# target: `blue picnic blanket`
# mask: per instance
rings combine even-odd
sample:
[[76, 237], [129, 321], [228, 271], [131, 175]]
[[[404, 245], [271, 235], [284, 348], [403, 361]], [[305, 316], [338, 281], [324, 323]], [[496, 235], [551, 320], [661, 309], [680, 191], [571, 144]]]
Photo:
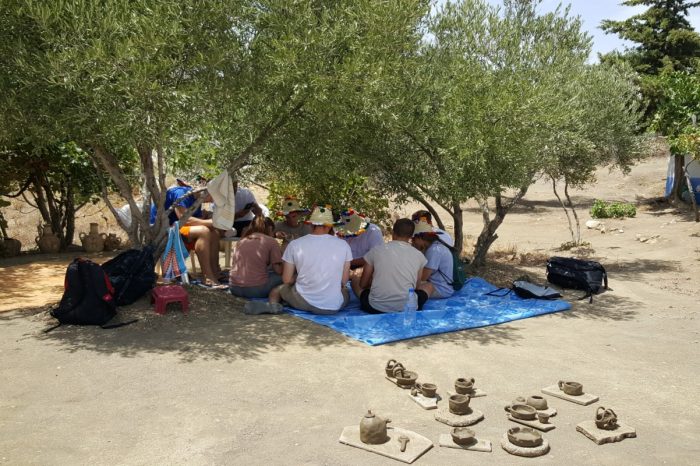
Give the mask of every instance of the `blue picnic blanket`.
[[499, 288], [482, 279], [476, 277], [467, 281], [462, 289], [454, 294], [451, 298], [428, 300], [425, 305], [423, 311], [417, 313], [414, 324], [405, 324], [403, 313], [367, 314], [361, 310], [359, 301], [351, 291], [351, 300], [348, 306], [335, 315], [316, 315], [292, 308], [286, 307], [286, 311], [298, 317], [309, 320], [328, 327], [345, 335], [373, 346], [417, 337], [488, 326], [545, 314], [569, 310], [572, 306], [564, 300], [551, 300], [523, 299], [511, 292], [503, 296], [486, 295]]

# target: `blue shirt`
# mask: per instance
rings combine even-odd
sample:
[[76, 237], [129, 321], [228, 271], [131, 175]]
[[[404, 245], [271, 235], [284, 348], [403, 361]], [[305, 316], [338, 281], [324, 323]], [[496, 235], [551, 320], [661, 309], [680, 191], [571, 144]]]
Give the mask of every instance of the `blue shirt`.
[[[167, 210], [171, 207], [176, 200], [192, 190], [192, 187], [182, 186], [175, 186], [167, 189], [164, 208]], [[187, 196], [179, 201], [176, 205], [186, 208], [192, 207], [196, 200], [194, 196]], [[153, 203], [151, 207], [150, 221], [151, 225], [155, 223], [157, 212], [156, 206]], [[179, 219], [178, 218], [174, 210], [168, 216], [170, 226]], [[201, 208], [198, 208], [191, 216], [200, 218], [202, 214]]]
[[437, 292], [439, 298], [446, 298], [452, 296], [454, 290], [451, 284], [453, 275], [453, 259], [452, 254], [449, 249], [438, 241], [436, 241], [426, 250], [425, 254], [427, 261], [425, 268], [434, 270], [427, 280], [433, 285]]

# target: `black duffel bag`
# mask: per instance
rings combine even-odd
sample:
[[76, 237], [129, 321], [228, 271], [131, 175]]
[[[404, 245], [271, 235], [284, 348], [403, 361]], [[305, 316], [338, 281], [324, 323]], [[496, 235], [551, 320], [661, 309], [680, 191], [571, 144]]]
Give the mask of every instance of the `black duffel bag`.
[[102, 265], [114, 288], [115, 303], [120, 306], [131, 304], [143, 296], [153, 288], [156, 282], [157, 278], [153, 256], [153, 247], [145, 246], [142, 250], [131, 249], [121, 253]]
[[585, 291], [586, 295], [580, 299], [589, 298], [592, 303], [592, 295], [600, 292], [602, 288], [608, 289], [608, 278], [604, 267], [599, 263], [595, 261], [582, 260], [573, 258], [555, 257], [551, 257], [547, 263], [547, 280], [551, 283], [566, 288], [576, 289]]

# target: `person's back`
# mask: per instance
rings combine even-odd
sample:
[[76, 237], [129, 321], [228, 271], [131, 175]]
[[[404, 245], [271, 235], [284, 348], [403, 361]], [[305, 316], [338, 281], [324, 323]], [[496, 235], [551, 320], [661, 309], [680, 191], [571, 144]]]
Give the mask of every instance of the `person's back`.
[[453, 259], [451, 251], [443, 244], [439, 240], [435, 240], [425, 251], [427, 262], [425, 266], [428, 269], [433, 270], [428, 280], [434, 287], [436, 292], [432, 297], [441, 298], [446, 298], [452, 296], [454, 290], [451, 283], [453, 275]]
[[268, 270], [272, 264], [277, 264], [281, 263], [281, 251], [278, 242], [272, 237], [262, 233], [257, 232], [249, 235], [239, 240], [234, 250], [233, 256], [232, 267], [230, 273], [230, 284], [235, 286], [244, 287], [249, 287], [262, 285], [266, 283], [269, 275]]
[[374, 247], [365, 256], [365, 261], [373, 267], [373, 274], [369, 296], [369, 302], [372, 308], [384, 312], [392, 312], [401, 311], [405, 305], [409, 288], [416, 288], [417, 278], [427, 261], [424, 255], [407, 242], [394, 240], [388, 243]]
[[297, 271], [296, 288], [299, 293], [308, 303], [317, 308], [325, 310], [336, 310], [343, 306], [344, 300], [341, 290], [344, 264], [351, 260], [351, 252], [349, 246], [342, 240], [327, 234], [309, 234], [290, 242], [283, 255], [283, 260], [294, 265]]

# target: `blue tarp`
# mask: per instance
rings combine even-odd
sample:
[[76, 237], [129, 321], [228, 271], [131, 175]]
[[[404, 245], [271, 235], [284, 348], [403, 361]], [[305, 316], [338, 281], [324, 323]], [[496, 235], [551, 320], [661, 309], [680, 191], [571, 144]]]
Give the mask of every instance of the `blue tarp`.
[[485, 295], [498, 288], [480, 278], [472, 278], [449, 299], [428, 300], [423, 311], [417, 313], [414, 325], [405, 325], [403, 313], [368, 314], [359, 309], [359, 301], [351, 291], [351, 301], [346, 308], [334, 315], [316, 315], [288, 307], [284, 309], [294, 315], [328, 327], [345, 335], [373, 346], [418, 337], [492, 325], [570, 309], [572, 305], [562, 300], [551, 300], [521, 299], [512, 292], [503, 297]]

